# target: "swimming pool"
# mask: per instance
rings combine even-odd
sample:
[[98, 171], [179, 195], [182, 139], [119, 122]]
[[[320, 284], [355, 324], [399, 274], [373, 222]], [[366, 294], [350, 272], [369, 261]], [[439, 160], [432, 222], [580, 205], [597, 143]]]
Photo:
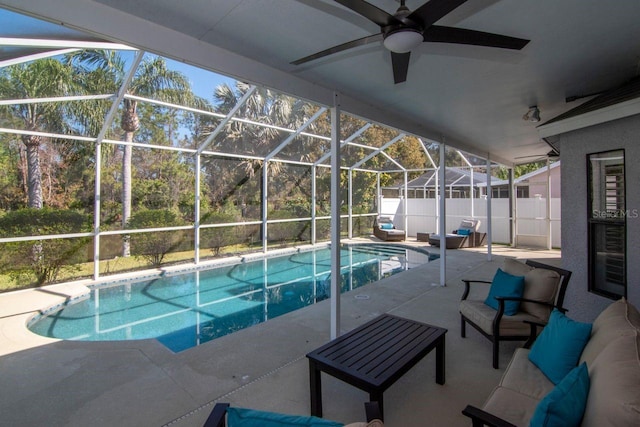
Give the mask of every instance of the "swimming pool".
[[[88, 298], [65, 306], [60, 310], [38, 318], [28, 327], [32, 332], [49, 337], [71, 340], [97, 341], [128, 340], [155, 338], [176, 353], [328, 298], [330, 287], [330, 248], [323, 248], [229, 265], [212, 269], [195, 271], [143, 281], [93, 287]], [[341, 255], [342, 293], [427, 262], [438, 257], [424, 250], [397, 245], [371, 244], [342, 246]]]

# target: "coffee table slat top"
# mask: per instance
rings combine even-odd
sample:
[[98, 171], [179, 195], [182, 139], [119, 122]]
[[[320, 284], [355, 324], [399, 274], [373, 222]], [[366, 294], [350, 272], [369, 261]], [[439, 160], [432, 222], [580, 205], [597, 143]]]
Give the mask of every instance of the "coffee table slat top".
[[321, 347], [306, 355], [324, 368], [336, 372], [343, 376], [348, 376], [353, 380], [374, 386], [383, 388], [396, 380], [436, 346], [440, 338], [446, 333], [446, 329], [433, 326], [391, 315], [385, 314]]

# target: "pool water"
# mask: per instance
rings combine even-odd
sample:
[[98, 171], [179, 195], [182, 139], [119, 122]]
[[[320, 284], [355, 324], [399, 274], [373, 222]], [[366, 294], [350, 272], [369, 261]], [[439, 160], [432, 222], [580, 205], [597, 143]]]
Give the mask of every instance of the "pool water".
[[[205, 270], [196, 271], [150, 280], [105, 286], [96, 286], [91, 291], [90, 298], [68, 305], [56, 312], [42, 317], [28, 328], [35, 333], [50, 337], [72, 340], [96, 341], [127, 340], [155, 338], [174, 352], [181, 351], [329, 298], [330, 284], [330, 249], [323, 248]], [[354, 289], [424, 263], [437, 257], [423, 250], [394, 245], [364, 244], [345, 246], [341, 250], [342, 292]]]

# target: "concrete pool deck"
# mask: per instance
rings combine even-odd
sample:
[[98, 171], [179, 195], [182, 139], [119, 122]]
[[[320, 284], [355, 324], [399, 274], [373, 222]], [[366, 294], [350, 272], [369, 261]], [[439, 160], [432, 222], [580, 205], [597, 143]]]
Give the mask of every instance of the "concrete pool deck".
[[[309, 414], [309, 372], [305, 354], [330, 340], [329, 303], [325, 301], [176, 354], [154, 340], [111, 342], [85, 342], [63, 341], [37, 336], [26, 329], [25, 324], [38, 310], [80, 295], [86, 290], [83, 284], [64, 284], [0, 295], [0, 426], [201, 426], [217, 400], [240, 406], [297, 414]], [[490, 279], [505, 257], [528, 258], [560, 266], [560, 251], [526, 251], [494, 246], [492, 262], [487, 260], [486, 248], [447, 251], [447, 287], [438, 287], [440, 263], [436, 261], [341, 295], [341, 330], [347, 331], [385, 312], [448, 328], [446, 343], [446, 384], [441, 386], [435, 383], [435, 354], [428, 355], [385, 393], [385, 426], [468, 426], [471, 422], [459, 412], [469, 403], [480, 405], [498, 381], [513, 351], [520, 343], [502, 344], [501, 370], [491, 369], [491, 343], [477, 332], [469, 330], [466, 339], [460, 338], [458, 304], [462, 289], [461, 278], [474, 277]], [[323, 375], [324, 416], [339, 422], [363, 421], [366, 393], [330, 377]], [[413, 245], [440, 252], [422, 242], [408, 241]]]

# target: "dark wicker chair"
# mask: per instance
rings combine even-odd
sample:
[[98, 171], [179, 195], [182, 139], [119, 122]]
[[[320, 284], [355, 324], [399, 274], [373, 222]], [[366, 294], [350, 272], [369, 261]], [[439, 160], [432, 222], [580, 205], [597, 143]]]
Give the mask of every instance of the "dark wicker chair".
[[[477, 280], [463, 280], [465, 287], [460, 304], [461, 326], [461, 337], [466, 337], [466, 323], [473, 327], [493, 343], [493, 365], [494, 369], [499, 369], [499, 341], [526, 341], [525, 347], [529, 346], [538, 334], [537, 325], [545, 325], [553, 308], [566, 311], [563, 307], [565, 292], [571, 276], [571, 271], [529, 260], [524, 264], [516, 261], [507, 259], [503, 270], [509, 274], [525, 276], [525, 290], [522, 298], [508, 297], [498, 297], [499, 310], [495, 310], [484, 303], [484, 299], [468, 299], [472, 284], [484, 284], [488, 291], [491, 281]], [[519, 312], [512, 316], [504, 315], [505, 301], [517, 301], [521, 302]], [[535, 295], [540, 289], [544, 289], [549, 298], [545, 300], [527, 298], [528, 295]]]
[[[404, 241], [406, 238], [406, 231], [395, 228], [391, 219], [387, 217], [379, 217], [374, 221], [373, 230], [373, 234], [378, 238], [385, 241]], [[383, 228], [388, 227], [390, 228]]]

